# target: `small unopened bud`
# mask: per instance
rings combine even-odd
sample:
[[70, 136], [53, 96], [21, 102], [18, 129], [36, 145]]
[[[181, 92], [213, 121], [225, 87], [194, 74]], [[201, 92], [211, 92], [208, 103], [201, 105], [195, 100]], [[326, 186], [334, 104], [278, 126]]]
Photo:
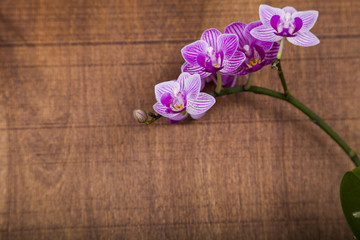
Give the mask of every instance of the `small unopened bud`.
[[148, 115], [142, 110], [138, 109], [133, 111], [133, 115], [136, 121], [138, 121], [140, 123], [145, 123], [147, 121], [148, 117]]

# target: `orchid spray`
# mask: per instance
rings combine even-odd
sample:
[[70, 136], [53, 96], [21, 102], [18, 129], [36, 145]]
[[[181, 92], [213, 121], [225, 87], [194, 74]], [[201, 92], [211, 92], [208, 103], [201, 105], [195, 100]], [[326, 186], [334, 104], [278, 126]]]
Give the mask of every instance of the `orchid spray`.
[[[216, 29], [209, 29], [204, 31], [200, 39], [182, 48], [181, 53], [185, 61], [181, 68], [181, 73], [178, 79], [157, 84], [155, 88], [155, 94], [156, 102], [153, 107], [156, 113], [150, 112], [146, 113], [141, 110], [135, 110], [132, 115], [140, 123], [150, 124], [163, 117], [168, 117], [170, 123], [176, 123], [185, 120], [189, 115], [194, 119], [200, 119], [215, 103], [215, 97], [223, 96], [241, 92], [250, 92], [270, 96], [288, 102], [306, 115], [335, 141], [344, 151], [357, 168], [345, 174], [340, 185], [340, 196], [344, 214], [351, 229], [356, 238], [360, 240], [360, 160], [355, 151], [346, 144], [340, 136], [316, 114], [293, 96], [288, 89], [281, 65], [281, 59], [285, 39], [295, 45], [307, 47], [316, 45], [320, 43], [319, 39], [310, 31], [318, 19], [318, 11], [297, 11], [292, 7], [277, 8], [266, 5], [260, 5], [259, 11], [260, 21], [249, 23], [235, 22], [226, 27], [223, 33]], [[279, 92], [269, 89], [252, 85], [253, 73], [268, 65], [276, 69], [283, 87], [283, 92]], [[216, 84], [216, 90], [209, 94], [201, 92], [205, 85], [212, 82]], [[236, 87], [236, 77], [243, 75], [249, 79], [246, 85]]]

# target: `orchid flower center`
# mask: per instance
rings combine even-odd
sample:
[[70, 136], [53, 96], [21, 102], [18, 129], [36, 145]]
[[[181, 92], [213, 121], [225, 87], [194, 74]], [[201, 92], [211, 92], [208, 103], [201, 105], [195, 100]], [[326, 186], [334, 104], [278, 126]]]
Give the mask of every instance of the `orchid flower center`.
[[207, 49], [207, 53], [208, 61], [210, 61], [212, 66], [216, 67], [220, 67], [221, 65], [221, 60], [217, 55], [214, 50], [213, 47], [209, 46]]
[[293, 18], [291, 13], [287, 12], [286, 12], [282, 20], [279, 15], [275, 15], [270, 19], [270, 23], [274, 30], [276, 30], [275, 34], [280, 36], [287, 37], [292, 37], [296, 36], [294, 34], [300, 30], [303, 24], [303, 21], [298, 17]]
[[245, 51], [249, 51], [250, 48], [249, 45], [246, 45], [243, 47]]
[[249, 64], [251, 67], [259, 63], [260, 63], [260, 59], [255, 58], [251, 60], [250, 59]]
[[183, 95], [179, 89], [174, 89], [173, 93], [174, 93], [173, 97], [172, 102], [170, 105], [170, 108], [175, 112], [179, 112], [185, 109], [185, 107], [186, 103], [184, 93]]

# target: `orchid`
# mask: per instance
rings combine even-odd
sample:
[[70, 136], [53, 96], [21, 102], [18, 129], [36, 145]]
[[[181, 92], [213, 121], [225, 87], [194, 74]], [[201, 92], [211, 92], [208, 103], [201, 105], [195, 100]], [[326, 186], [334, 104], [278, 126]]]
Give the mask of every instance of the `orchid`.
[[191, 73], [192, 74], [199, 74], [203, 79], [219, 71], [224, 74], [230, 73], [239, 67], [245, 59], [245, 55], [241, 52], [237, 51], [238, 41], [238, 37], [234, 34], [222, 34], [218, 29], [208, 29], [202, 33], [201, 39], [182, 48], [181, 52], [186, 62], [183, 66], [182, 71]]
[[202, 117], [215, 103], [215, 98], [207, 93], [200, 92], [201, 82], [200, 74], [191, 75], [188, 73], [181, 73], [178, 78], [178, 79], [157, 84], [155, 87], [155, 94], [157, 102], [153, 107], [156, 112], [161, 115], [170, 119], [171, 120], [176, 122], [185, 119], [189, 114], [193, 119], [198, 119]]
[[231, 24], [225, 28], [225, 33], [232, 33], [238, 35], [239, 41], [238, 50], [244, 53], [246, 57], [245, 61], [241, 65], [241, 66], [232, 73], [235, 75], [245, 75], [259, 70], [263, 67], [270, 64], [275, 59], [278, 52], [280, 44], [271, 42], [262, 41], [255, 38], [250, 34], [250, 31], [255, 28], [262, 25], [261, 21], [258, 21], [247, 24], [239, 22], [235, 22]]
[[318, 11], [311, 10], [309, 11], [296, 11], [296, 9], [292, 7], [286, 7], [282, 9], [273, 7], [267, 5], [261, 4], [259, 10], [260, 19], [262, 23], [262, 25], [255, 28], [250, 31], [251, 35], [260, 40], [264, 41], [275, 42], [286, 38], [287, 40], [295, 45], [304, 46], [314, 46], [320, 42], [318, 38], [314, 34], [309, 31], [314, 25], [318, 17]]
[[[296, 11], [294, 7], [276, 8], [266, 5], [260, 5], [260, 21], [253, 22], [247, 25], [241, 22], [235, 22], [226, 27], [224, 34], [215, 29], [209, 29], [203, 32], [201, 39], [183, 47], [181, 52], [185, 62], [182, 66], [178, 79], [157, 84], [154, 89], [157, 102], [152, 106], [156, 113], [148, 112], [138, 109], [133, 112], [134, 120], [144, 124], [151, 124], [162, 117], [170, 118], [170, 123], [175, 123], [183, 120], [189, 116], [195, 119], [201, 118], [215, 103], [215, 97], [219, 97], [242, 92], [250, 92], [275, 98], [287, 102], [302, 112], [326, 133], [343, 149], [350, 159], [358, 167], [351, 172], [347, 172], [344, 176], [340, 189], [341, 201], [344, 213], [355, 236], [360, 240], [359, 195], [354, 193], [359, 192], [360, 186], [360, 159], [357, 154], [336, 132], [311, 110], [292, 95], [288, 89], [284, 74], [281, 65], [281, 58], [285, 38], [293, 44], [301, 46], [312, 46], [319, 43], [319, 39], [310, 32], [318, 17], [318, 11]], [[254, 73], [269, 64], [276, 69], [283, 88], [281, 92], [266, 88], [252, 85]], [[217, 85], [215, 91], [210, 94], [200, 92], [208, 82], [213, 82]], [[236, 87], [236, 81], [238, 75], [246, 75], [248, 80], [246, 84]], [[280, 44], [276, 42], [281, 40]]]

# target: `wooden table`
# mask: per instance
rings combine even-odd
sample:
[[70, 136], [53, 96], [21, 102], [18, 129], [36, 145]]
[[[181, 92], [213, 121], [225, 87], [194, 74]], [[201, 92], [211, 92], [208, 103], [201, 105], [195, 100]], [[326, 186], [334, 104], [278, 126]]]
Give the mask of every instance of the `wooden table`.
[[[164, 118], [149, 126], [138, 124], [132, 119], [132, 110], [138, 108], [150, 110], [155, 102], [154, 84], [177, 78], [183, 60], [179, 50], [185, 45], [199, 39], [203, 30], [214, 27], [222, 31], [230, 23], [236, 21], [248, 22], [257, 20], [260, 1], [189, 1], [172, 1], [138, 0], [130, 1], [1, 0], [0, 8], [0, 239], [281, 239], [352, 239], [352, 235], [343, 216], [339, 199], [339, 183], [344, 173], [354, 167], [345, 154], [334, 142], [304, 115], [287, 103], [264, 96], [245, 93], [217, 99], [217, 104], [200, 120], [170, 126]], [[343, 0], [291, 1], [265, 1], [270, 5], [281, 7], [289, 5], [301, 10], [317, 9], [321, 14], [312, 32], [322, 41], [318, 46], [307, 48], [296, 47], [287, 43], [283, 57], [283, 67], [290, 91], [322, 117], [354, 148], [360, 151], [360, 0]], [[268, 67], [255, 74], [254, 84], [281, 91], [281, 85], [275, 71]]]

